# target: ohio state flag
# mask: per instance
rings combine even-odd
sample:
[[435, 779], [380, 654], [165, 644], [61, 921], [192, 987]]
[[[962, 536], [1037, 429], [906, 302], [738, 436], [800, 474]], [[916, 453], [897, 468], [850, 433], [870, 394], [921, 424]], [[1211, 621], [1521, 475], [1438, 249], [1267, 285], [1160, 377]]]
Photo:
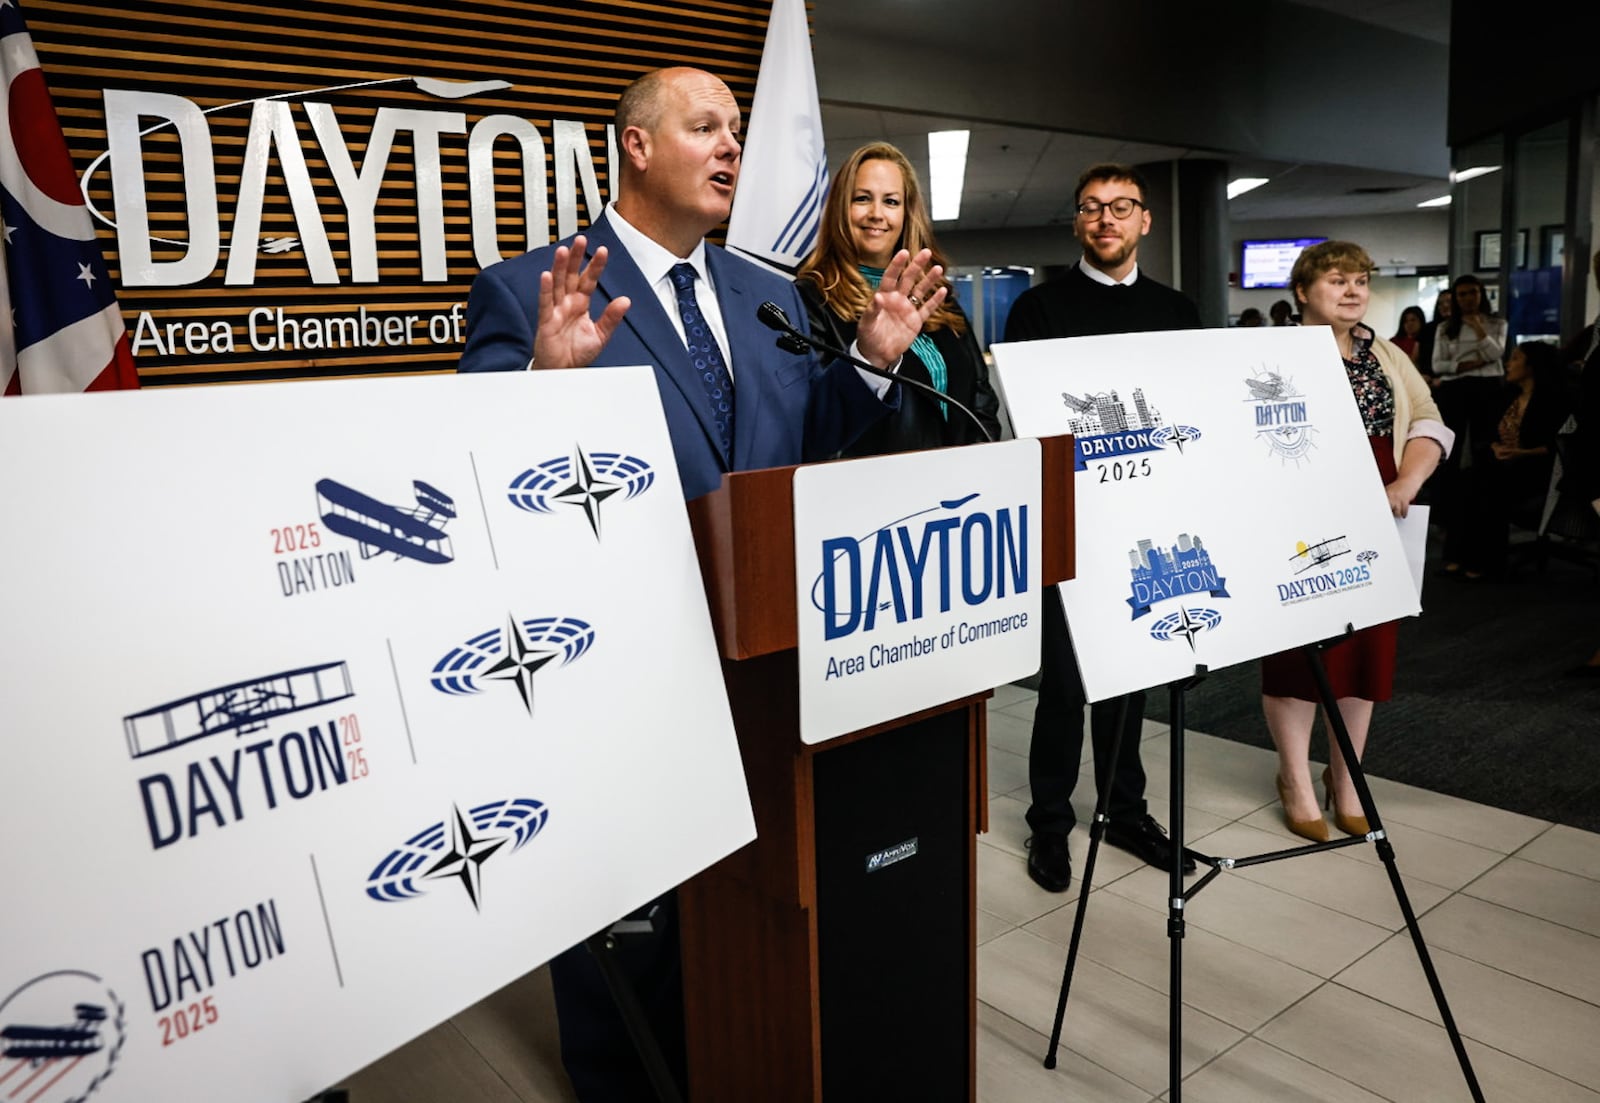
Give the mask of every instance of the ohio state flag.
[[3, 224], [0, 262], [0, 394], [15, 395], [134, 388], [139, 384], [124, 323], [38, 59], [16, 0], [0, 0], [0, 220]]

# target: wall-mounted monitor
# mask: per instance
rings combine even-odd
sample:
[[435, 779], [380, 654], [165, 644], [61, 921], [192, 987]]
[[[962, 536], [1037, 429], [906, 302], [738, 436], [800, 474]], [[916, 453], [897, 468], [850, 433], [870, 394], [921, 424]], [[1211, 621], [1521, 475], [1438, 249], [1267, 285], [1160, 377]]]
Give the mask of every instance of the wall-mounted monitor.
[[1328, 239], [1319, 237], [1293, 239], [1243, 240], [1240, 284], [1242, 289], [1288, 288], [1290, 275], [1295, 261], [1304, 249]]

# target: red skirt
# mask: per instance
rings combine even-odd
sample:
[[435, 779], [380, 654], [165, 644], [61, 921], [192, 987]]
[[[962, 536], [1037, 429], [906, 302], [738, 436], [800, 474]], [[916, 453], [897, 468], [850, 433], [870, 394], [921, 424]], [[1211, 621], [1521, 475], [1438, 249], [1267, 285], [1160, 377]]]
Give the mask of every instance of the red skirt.
[[[1397, 650], [1398, 622], [1389, 622], [1360, 630], [1347, 639], [1321, 654], [1336, 698], [1354, 697], [1376, 702], [1389, 700], [1392, 696]], [[1321, 702], [1320, 694], [1311, 665], [1303, 650], [1298, 649], [1267, 656], [1261, 662], [1263, 695]], [[1369, 442], [1384, 485], [1392, 482], [1397, 476], [1392, 437], [1370, 437]]]

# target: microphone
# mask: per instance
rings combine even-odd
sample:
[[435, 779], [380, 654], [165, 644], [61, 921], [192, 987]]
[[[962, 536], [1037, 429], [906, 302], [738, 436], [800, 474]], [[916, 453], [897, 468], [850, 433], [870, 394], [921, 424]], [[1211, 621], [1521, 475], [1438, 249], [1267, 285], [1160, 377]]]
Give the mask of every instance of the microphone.
[[986, 442], [993, 442], [993, 437], [977, 416], [964, 405], [949, 395], [928, 384], [878, 368], [806, 333], [796, 327], [782, 308], [771, 300], [761, 304], [756, 313], [757, 319], [768, 328], [778, 332], [777, 346], [785, 351], [799, 354], [810, 348], [836, 359], [843, 360], [868, 373], [926, 393], [937, 401], [947, 403], [962, 412], [973, 424]]

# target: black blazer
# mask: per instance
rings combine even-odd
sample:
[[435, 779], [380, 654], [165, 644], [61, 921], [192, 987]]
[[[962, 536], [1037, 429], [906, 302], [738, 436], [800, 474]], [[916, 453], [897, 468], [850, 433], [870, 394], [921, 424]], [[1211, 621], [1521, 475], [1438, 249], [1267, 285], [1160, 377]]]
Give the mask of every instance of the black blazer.
[[[984, 438], [975, 425], [955, 407], [949, 407], [947, 417], [936, 400], [916, 388], [901, 387], [901, 408], [874, 424], [838, 454], [843, 457], [861, 457], [982, 442]], [[959, 336], [947, 328], [927, 333], [944, 359], [947, 371], [946, 393], [975, 413], [993, 439], [999, 439], [998, 400], [988, 378], [988, 369], [969, 322]], [[816, 283], [803, 277], [794, 283], [805, 303], [812, 331], [840, 348], [847, 349], [856, 339], [858, 320], [841, 318], [827, 306]], [[898, 374], [931, 385], [931, 374], [914, 352], [905, 353]]]

